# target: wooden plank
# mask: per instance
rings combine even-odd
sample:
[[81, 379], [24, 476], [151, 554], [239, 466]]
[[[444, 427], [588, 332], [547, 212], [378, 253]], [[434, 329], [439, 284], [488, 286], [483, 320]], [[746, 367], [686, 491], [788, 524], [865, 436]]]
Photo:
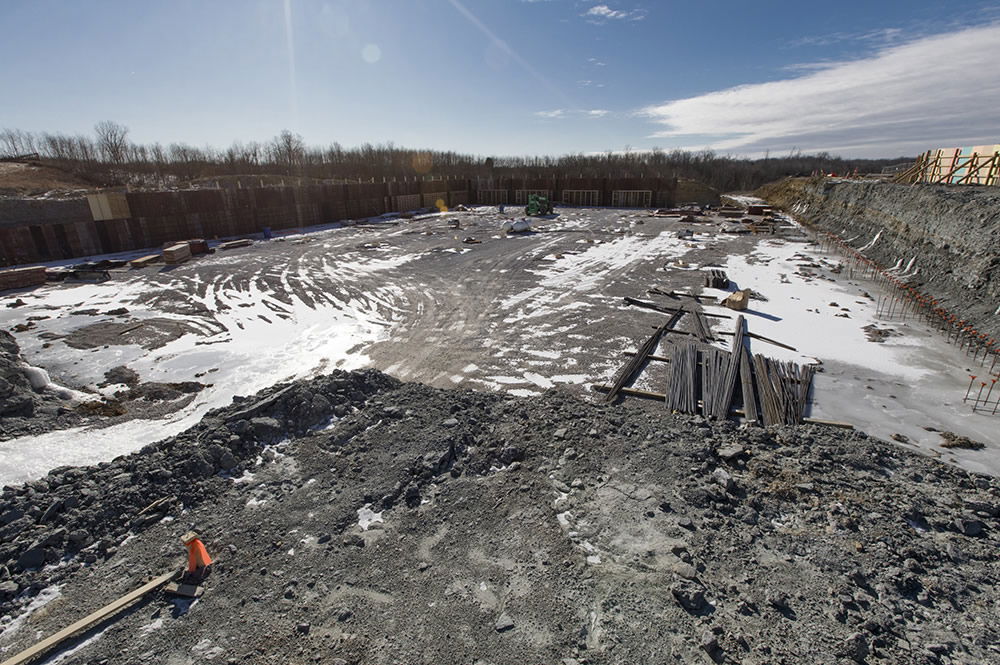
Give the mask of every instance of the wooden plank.
[[759, 419], [756, 400], [754, 390], [752, 359], [750, 352], [744, 346], [743, 351], [743, 359], [740, 367], [741, 383], [741, 390], [743, 398], [744, 411], [745, 417], [748, 423], [759, 424]]
[[686, 312], [683, 307], [674, 312], [670, 319], [657, 329], [655, 333], [643, 344], [636, 356], [632, 358], [620, 369], [613, 382], [613, 390], [608, 393], [605, 402], [610, 403], [617, 399], [619, 391], [627, 384], [631, 382], [647, 360], [645, 358], [655, 350], [664, 332], [674, 327]]
[[[680, 309], [662, 306], [649, 302], [626, 296], [623, 299], [626, 304], [648, 309], [668, 314], [673, 314], [683, 309], [683, 307]], [[733, 317], [728, 315], [708, 313], [704, 313], [705, 316], [717, 318], [724, 318], [728, 319]]]
[[96, 611], [12, 657], [4, 661], [0, 665], [22, 665], [45, 653], [55, 646], [76, 634], [112, 616], [142, 597], [170, 582], [177, 575], [176, 571], [171, 571], [153, 579], [144, 585]]
[[722, 384], [718, 388], [718, 399], [714, 406], [714, 413], [705, 415], [712, 415], [716, 418], [722, 420], [727, 418], [732, 406], [732, 401], [735, 391], [736, 384], [739, 377], [740, 365], [743, 355], [743, 341], [745, 326], [745, 319], [743, 315], [738, 315], [733, 340]]
[[[666, 394], [630, 388], [621, 388], [620, 393], [626, 395], [642, 397], [659, 401], [666, 401]], [[829, 426], [847, 429], [854, 429], [854, 425], [850, 423], [814, 418], [803, 418], [802, 423], [807, 424]], [[611, 386], [603, 385], [595, 385], [591, 388], [596, 392], [606, 393], [611, 390]], [[737, 415], [746, 415], [742, 409], [735, 409], [731, 412]], [[698, 404], [701, 405], [700, 399]], [[5, 663], [0, 665], [8, 665]]]

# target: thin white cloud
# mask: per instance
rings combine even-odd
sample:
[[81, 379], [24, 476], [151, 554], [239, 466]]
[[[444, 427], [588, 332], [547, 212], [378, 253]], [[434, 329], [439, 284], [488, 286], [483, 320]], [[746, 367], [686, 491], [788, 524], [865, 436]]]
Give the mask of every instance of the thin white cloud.
[[807, 36], [794, 40], [788, 44], [792, 47], [807, 46], [813, 47], [830, 45], [845, 42], [853, 42], [872, 43], [882, 46], [897, 43], [905, 38], [906, 34], [901, 28], [891, 27], [858, 32], [837, 32], [820, 35]]
[[596, 24], [602, 24], [610, 20], [625, 20], [636, 21], [643, 20], [646, 16], [646, 11], [642, 9], [624, 10], [619, 10], [613, 9], [605, 4], [599, 4], [591, 7], [585, 12], [581, 16]]
[[590, 57], [592, 58], [588, 58], [587, 62], [592, 65], [601, 67], [606, 66], [606, 63], [597, 59], [598, 58]]
[[622, 19], [627, 18], [628, 13], [623, 11], [613, 10], [606, 5], [597, 5], [590, 8], [584, 15], [607, 19]]
[[533, 113], [537, 117], [548, 119], [561, 119], [573, 116], [582, 116], [592, 118], [601, 118], [608, 115], [610, 111], [603, 109], [555, 109], [553, 110], [537, 111]]
[[780, 151], [796, 148], [806, 151], [825, 150], [851, 156], [886, 156], [918, 153], [929, 148], [996, 142], [1000, 136], [1000, 117], [995, 110], [1000, 106], [1000, 23], [918, 39], [882, 49], [873, 56], [848, 62], [832, 63], [818, 71], [788, 79], [736, 87], [647, 107], [638, 112], [664, 126], [653, 138], [670, 138], [681, 147], [752, 153], [765, 150]]

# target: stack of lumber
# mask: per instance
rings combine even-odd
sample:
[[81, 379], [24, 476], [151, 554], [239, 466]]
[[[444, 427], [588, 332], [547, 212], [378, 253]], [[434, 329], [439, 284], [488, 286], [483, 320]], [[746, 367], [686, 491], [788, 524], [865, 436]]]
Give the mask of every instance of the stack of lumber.
[[724, 271], [717, 269], [711, 269], [705, 277], [705, 287], [714, 288], [725, 290], [729, 287], [730, 282], [728, 277]]
[[128, 265], [132, 268], [142, 268], [152, 264], [160, 260], [160, 254], [151, 254], [153, 255], [148, 255], [129, 261]]
[[34, 266], [0, 271], [0, 290], [23, 288], [40, 285], [46, 283], [46, 269], [41, 266]]
[[180, 264], [192, 257], [190, 245], [186, 242], [182, 242], [171, 246], [164, 249], [162, 253], [164, 262], [168, 264]]
[[238, 239], [240, 240], [235, 240], [221, 243], [218, 247], [218, 249], [224, 250], [237, 248], [242, 247], [250, 246], [253, 241], [249, 239]]

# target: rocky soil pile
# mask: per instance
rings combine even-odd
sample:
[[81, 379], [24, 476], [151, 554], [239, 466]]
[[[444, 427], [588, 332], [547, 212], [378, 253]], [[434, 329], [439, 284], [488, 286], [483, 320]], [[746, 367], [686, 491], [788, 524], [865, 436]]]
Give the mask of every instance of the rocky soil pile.
[[943, 306], [995, 337], [1000, 337], [1000, 317], [996, 316], [1000, 286], [1000, 190], [996, 187], [925, 185], [910, 186], [876, 182], [820, 181], [793, 178], [766, 186], [759, 191], [768, 201], [794, 213], [799, 220], [855, 241], [851, 245], [859, 248], [869, 243], [881, 231], [880, 239], [864, 253], [889, 268], [901, 260], [904, 268], [913, 257], [917, 274], [908, 281], [940, 300]]
[[635, 402], [609, 407], [555, 391], [531, 399], [403, 384], [374, 371], [335, 374], [273, 389], [208, 415], [198, 427], [94, 469], [58, 469], [39, 481], [4, 490], [0, 518], [3, 524], [2, 579], [4, 626], [0, 655], [9, 655], [183, 561], [178, 536], [194, 527], [218, 561], [204, 597], [192, 604], [155, 596], [93, 634], [64, 663], [563, 663], [1000, 663], [997, 543], [1000, 524], [1000, 485], [992, 478], [976, 476], [854, 432], [818, 427], [754, 429], [666, 413], [661, 406]]
[[25, 371], [18, 344], [10, 333], [0, 330], [0, 441], [17, 436], [42, 432], [58, 427], [67, 427], [79, 421], [80, 417], [69, 409], [66, 400], [61, 399], [50, 393], [33, 388]]

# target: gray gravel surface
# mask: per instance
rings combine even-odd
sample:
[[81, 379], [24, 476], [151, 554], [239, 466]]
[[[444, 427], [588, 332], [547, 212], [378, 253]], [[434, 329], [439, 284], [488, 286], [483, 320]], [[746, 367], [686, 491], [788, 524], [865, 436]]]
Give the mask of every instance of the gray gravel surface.
[[[195, 428], [129, 456], [89, 469], [59, 469], [35, 483], [4, 489], [2, 576], [4, 626], [0, 648], [11, 654], [183, 561], [178, 536], [194, 527], [218, 561], [203, 599], [182, 603], [157, 595], [77, 642], [66, 663], [688, 663], [1000, 663], [996, 556], [1000, 484], [858, 434], [813, 426], [762, 430], [668, 414], [661, 406], [634, 401], [609, 407], [554, 389], [534, 399], [404, 384], [374, 371], [330, 375], [274, 388], [210, 414]], [[139, 510], [165, 496], [164, 507], [138, 517]]]

